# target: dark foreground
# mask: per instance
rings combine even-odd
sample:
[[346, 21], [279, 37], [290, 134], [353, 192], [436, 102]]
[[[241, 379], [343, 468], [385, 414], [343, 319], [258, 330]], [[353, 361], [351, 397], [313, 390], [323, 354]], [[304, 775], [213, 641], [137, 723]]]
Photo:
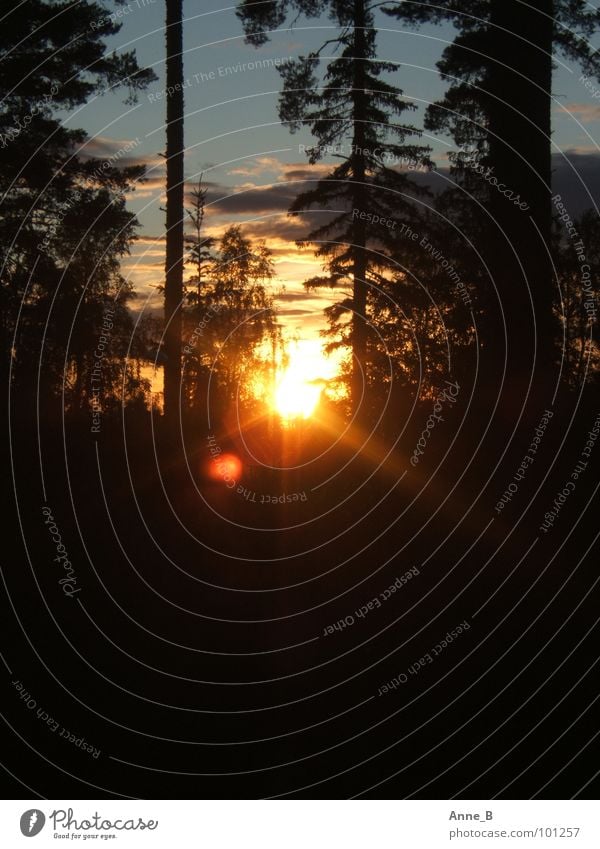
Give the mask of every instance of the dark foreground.
[[[14, 476], [16, 496], [8, 507], [4, 550], [5, 616], [3, 758], [10, 796], [62, 798], [409, 797], [593, 798], [599, 791], [597, 756], [598, 708], [598, 475], [600, 448], [585, 449], [600, 411], [594, 397], [533, 401], [519, 421], [476, 406], [457, 403], [433, 429], [417, 465], [409, 462], [431, 412], [426, 404], [413, 418], [388, 457], [389, 442], [373, 440], [357, 462], [347, 439], [331, 449], [330, 439], [313, 428], [294, 456], [304, 460], [329, 447], [324, 458], [289, 472], [245, 468], [233, 487], [207, 476], [212, 460], [206, 433], [186, 433], [186, 454], [167, 444], [158, 421], [103, 422], [99, 435], [90, 434], [89, 423], [43, 426], [39, 445], [34, 420], [13, 422], [12, 451], [5, 457], [9, 490]], [[536, 429], [549, 407], [553, 413], [535, 443]]]

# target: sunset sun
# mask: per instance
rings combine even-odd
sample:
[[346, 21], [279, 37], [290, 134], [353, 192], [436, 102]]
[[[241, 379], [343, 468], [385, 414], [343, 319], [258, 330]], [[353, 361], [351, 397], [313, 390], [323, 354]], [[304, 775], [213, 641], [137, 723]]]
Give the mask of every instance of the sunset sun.
[[320, 398], [321, 387], [308, 381], [300, 371], [287, 370], [284, 374], [276, 389], [275, 396], [275, 408], [282, 418], [286, 419], [297, 418], [308, 418], [314, 411]]
[[299, 418], [307, 419], [314, 413], [319, 402], [324, 383], [335, 373], [335, 365], [324, 356], [319, 340], [302, 340], [292, 344], [288, 349], [289, 363], [279, 376], [274, 390], [273, 407], [283, 420]]

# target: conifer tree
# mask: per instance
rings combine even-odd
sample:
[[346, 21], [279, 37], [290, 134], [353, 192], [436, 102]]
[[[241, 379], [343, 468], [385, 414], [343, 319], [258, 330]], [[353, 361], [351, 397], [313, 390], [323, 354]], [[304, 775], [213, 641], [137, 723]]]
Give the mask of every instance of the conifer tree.
[[167, 137], [166, 156], [166, 246], [165, 267], [164, 406], [165, 418], [171, 434], [176, 433], [181, 385], [181, 366], [184, 247], [184, 125], [183, 68], [183, 0], [166, 0], [166, 85], [170, 94], [167, 99], [166, 130]]
[[[368, 385], [368, 358], [369, 286], [375, 285], [369, 271], [388, 265], [394, 241], [394, 230], [406, 219], [414, 220], [415, 208], [407, 197], [425, 194], [401, 166], [430, 168], [429, 148], [415, 143], [420, 131], [402, 118], [416, 106], [402, 98], [402, 91], [382, 78], [383, 73], [396, 71], [397, 64], [377, 60], [374, 5], [362, 0], [346, 3], [335, 0], [325, 5], [339, 28], [338, 34], [324, 43], [318, 50], [282, 66], [283, 87], [279, 109], [280, 118], [294, 133], [308, 125], [316, 142], [309, 152], [309, 160], [313, 165], [332, 151], [341, 161], [311, 189], [299, 195], [289, 210], [295, 214], [313, 208], [328, 210], [329, 220], [311, 231], [302, 243], [317, 245], [317, 255], [325, 260], [325, 274], [306, 281], [306, 286], [350, 286], [352, 296], [342, 303], [351, 316], [349, 337], [353, 358], [350, 391], [352, 410], [356, 414]], [[283, 7], [277, 4], [259, 19], [254, 18], [249, 25], [240, 10], [251, 40], [259, 44], [264, 35], [258, 28], [258, 22], [272, 26], [283, 21]], [[325, 50], [338, 56], [322, 59]]]
[[[41, 0], [29, 0], [25, 15], [20, 5], [3, 15], [0, 37], [0, 205], [0, 344], [2, 364], [0, 372], [6, 380], [8, 365], [12, 364], [12, 382], [26, 383], [30, 366], [36, 359], [50, 308], [58, 312], [79, 303], [79, 319], [84, 323], [103, 310], [103, 302], [118, 289], [118, 258], [127, 252], [137, 222], [127, 210], [125, 196], [145, 172], [143, 166], [90, 158], [86, 150], [87, 135], [83, 130], [66, 127], [60, 113], [77, 108], [91, 98], [124, 89], [129, 104], [156, 76], [138, 65], [134, 51], [109, 52], [105, 41], [122, 27], [100, 2], [58, 3]], [[65, 358], [65, 338], [58, 338], [63, 315], [54, 314], [45, 336], [49, 347], [45, 386], [53, 398], [70, 367], [71, 350]], [[26, 316], [14, 340], [16, 320], [22, 305]], [[103, 262], [90, 263], [98, 245], [103, 244]], [[75, 369], [76, 383], [82, 385], [82, 356], [75, 357], [80, 367]], [[107, 234], [122, 234], [107, 243]]]
[[[484, 298], [483, 344], [494, 347], [507, 321], [509, 364], [513, 377], [522, 371], [526, 380], [536, 347], [537, 360], [545, 369], [552, 357], [557, 328], [552, 312], [556, 297], [551, 257], [552, 236], [551, 175], [551, 124], [553, 52], [582, 65], [585, 74], [600, 78], [600, 58], [588, 41], [600, 22], [600, 13], [582, 0], [438, 0], [434, 3], [395, 4], [387, 13], [412, 23], [451, 21], [459, 32], [437, 66], [449, 84], [445, 97], [428, 108], [425, 128], [438, 133], [450, 132], [459, 149], [453, 154], [453, 172], [460, 185], [480, 201], [490, 216], [472, 204], [473, 230], [490, 271]], [[455, 203], [465, 205], [455, 192]]]

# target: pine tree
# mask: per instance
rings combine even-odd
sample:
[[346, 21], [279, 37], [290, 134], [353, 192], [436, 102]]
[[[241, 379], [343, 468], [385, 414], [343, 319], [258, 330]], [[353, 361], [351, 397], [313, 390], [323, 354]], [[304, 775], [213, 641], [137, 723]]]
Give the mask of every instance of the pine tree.
[[[24, 383], [30, 363], [35, 362], [51, 303], [57, 311], [79, 303], [79, 321], [92, 322], [104, 299], [116, 291], [118, 257], [127, 251], [136, 221], [126, 210], [125, 195], [144, 174], [143, 166], [126, 167], [85, 157], [86, 132], [65, 127], [56, 113], [77, 108], [90, 97], [125, 87], [128, 102], [134, 102], [137, 93], [155, 79], [153, 72], [139, 68], [134, 52], [108, 53], [105, 40], [120, 30], [101, 4], [86, 1], [58, 5], [42, 0], [30, 0], [25, 16], [18, 7], [4, 15], [0, 35], [2, 58], [0, 65], [0, 201], [1, 303], [0, 344], [3, 371], [12, 362], [12, 381]], [[66, 339], [57, 337], [61, 316], [47, 325], [48, 354], [44, 387], [52, 397], [60, 389], [64, 369], [71, 370], [71, 353], [64, 350]], [[96, 245], [103, 243], [106, 252], [91, 274], [87, 270]], [[16, 320], [21, 304], [25, 313], [13, 348]], [[122, 235], [112, 244], [105, 244], [106, 232], [118, 233], [122, 227]], [[74, 372], [76, 383], [82, 384], [82, 368]]]
[[553, 252], [561, 287], [561, 300], [555, 309], [564, 337], [564, 379], [573, 390], [580, 390], [585, 382], [600, 388], [600, 341], [594, 331], [598, 321], [596, 296], [598, 280], [600, 276], [600, 222], [595, 210], [590, 209], [573, 221], [573, 230], [567, 238], [563, 229], [556, 226], [556, 245]]
[[[193, 235], [185, 236], [185, 242], [188, 247], [188, 263], [194, 267], [195, 274], [186, 281], [187, 297], [191, 303], [200, 303], [203, 296], [205, 278], [214, 264], [213, 248], [216, 242], [215, 238], [203, 235], [206, 201], [208, 189], [203, 186], [202, 175], [196, 187], [191, 194], [192, 205], [185, 209], [194, 229]], [[189, 289], [191, 282], [195, 285], [196, 291], [192, 293]]]
[[[453, 43], [446, 49], [438, 67], [450, 83], [445, 98], [428, 109], [425, 127], [436, 132], [450, 132], [459, 148], [453, 158], [453, 176], [491, 212], [489, 218], [479, 208], [472, 226], [490, 273], [484, 298], [487, 310], [482, 328], [484, 347], [496, 349], [497, 359], [503, 360], [503, 347], [497, 344], [507, 322], [509, 363], [512, 376], [528, 379], [536, 345], [538, 362], [545, 370], [552, 359], [557, 328], [552, 314], [555, 295], [551, 257], [551, 123], [553, 50], [582, 64], [587, 74], [600, 77], [600, 59], [587, 41], [600, 22], [600, 13], [581, 0], [536, 0], [526, 3], [515, 0], [439, 0], [434, 4], [402, 4], [387, 12], [412, 23], [449, 20], [460, 30]], [[535, 320], [536, 332], [530, 331]]]
[[[334, 1], [329, 4], [330, 15], [339, 26], [339, 34], [323, 44], [320, 49], [281, 68], [284, 83], [279, 108], [280, 118], [294, 133], [308, 124], [316, 142], [308, 155], [312, 165], [333, 149], [341, 162], [312, 189], [299, 195], [289, 210], [294, 215], [312, 207], [329, 211], [330, 220], [310, 232], [302, 243], [317, 245], [317, 256], [324, 258], [326, 274], [306, 281], [306, 286], [350, 286], [353, 295], [341, 305], [351, 314], [349, 338], [353, 359], [350, 393], [353, 412], [358, 413], [362, 398], [368, 387], [368, 359], [369, 287], [376, 284], [369, 277], [371, 270], [388, 266], [394, 238], [393, 231], [401, 222], [415, 217], [415, 209], [406, 196], [425, 194], [398, 165], [410, 163], [414, 167], [430, 168], [429, 148], [405, 140], [419, 135], [419, 130], [402, 120], [402, 115], [417, 108], [403, 99], [401, 90], [380, 78], [383, 73], [397, 70], [397, 64], [377, 60], [373, 7], [364, 0], [354, 0], [349, 4]], [[340, 55], [327, 60], [323, 78], [318, 77], [322, 53], [327, 48]], [[256, 28], [249, 31], [257, 38]]]
[[169, 94], [167, 98], [166, 195], [166, 255], [165, 259], [164, 410], [167, 426], [172, 436], [177, 430], [181, 384], [181, 362], [184, 250], [184, 108], [183, 85], [183, 0], [166, 0], [166, 83]]
[[328, 7], [330, 0], [262, 0], [258, 2], [254, 0], [240, 0], [235, 14], [242, 22], [246, 36], [246, 41], [257, 47], [265, 44], [269, 38], [269, 32], [275, 30], [284, 23], [289, 12], [293, 12], [311, 17], [315, 17]]
[[[274, 275], [271, 252], [263, 241], [253, 242], [243, 235], [239, 226], [233, 224], [220, 237], [210, 258], [210, 273], [204, 276], [200, 295], [194, 293], [193, 304], [185, 313], [184, 378], [184, 393], [190, 408], [204, 415], [210, 403], [212, 419], [240, 405], [245, 407], [252, 397], [256, 383], [268, 357], [266, 352], [279, 337], [272, 294], [267, 287]], [[210, 376], [210, 397], [207, 395]], [[190, 212], [195, 216], [194, 206]]]

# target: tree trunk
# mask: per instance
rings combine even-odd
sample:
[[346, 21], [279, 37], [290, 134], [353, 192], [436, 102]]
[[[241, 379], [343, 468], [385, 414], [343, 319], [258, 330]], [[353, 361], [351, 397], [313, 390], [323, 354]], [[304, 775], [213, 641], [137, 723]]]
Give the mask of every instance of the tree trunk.
[[[352, 414], [358, 418], [361, 398], [364, 406], [367, 393], [367, 327], [366, 323], [367, 301], [366, 275], [367, 271], [366, 238], [366, 224], [355, 216], [353, 230], [353, 248], [354, 252], [353, 271], [352, 362], [351, 396]], [[354, 209], [364, 211], [367, 203], [365, 153], [365, 114], [366, 110], [365, 67], [367, 49], [365, 33], [366, 17], [364, 0], [354, 0], [354, 67], [353, 90], [353, 129], [352, 178], [354, 183], [353, 202]]]
[[[552, 221], [551, 192], [551, 105], [553, 20], [554, 0], [491, 0], [491, 42], [489, 124], [489, 157], [498, 186], [490, 185], [493, 224], [491, 266], [507, 326], [508, 344], [508, 379], [521, 384], [532, 376], [534, 355], [539, 368], [549, 372], [554, 349], [555, 327], [552, 312], [554, 281], [549, 253]], [[501, 192], [517, 194], [528, 209], [521, 209]]]
[[166, 256], [165, 289], [165, 325], [164, 412], [169, 429], [175, 429], [179, 420], [179, 404], [181, 377], [181, 354], [184, 242], [184, 128], [182, 0], [166, 0], [166, 89], [174, 93], [167, 97], [166, 119], [167, 123], [166, 178]]

